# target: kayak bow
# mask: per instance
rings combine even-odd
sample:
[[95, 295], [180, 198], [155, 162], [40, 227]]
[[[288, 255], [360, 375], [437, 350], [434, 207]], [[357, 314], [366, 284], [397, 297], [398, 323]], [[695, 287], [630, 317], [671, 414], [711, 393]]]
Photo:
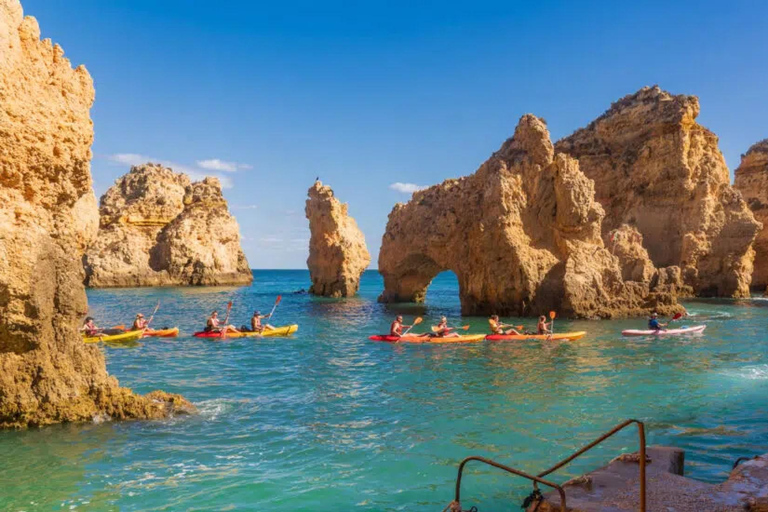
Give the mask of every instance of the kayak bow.
[[130, 342], [139, 340], [142, 336], [143, 330], [137, 330], [135, 331], [130, 331], [123, 333], [112, 335], [107, 335], [87, 337], [84, 335], [82, 340], [86, 343], [91, 343], [106, 342], [110, 343], [115, 342]]

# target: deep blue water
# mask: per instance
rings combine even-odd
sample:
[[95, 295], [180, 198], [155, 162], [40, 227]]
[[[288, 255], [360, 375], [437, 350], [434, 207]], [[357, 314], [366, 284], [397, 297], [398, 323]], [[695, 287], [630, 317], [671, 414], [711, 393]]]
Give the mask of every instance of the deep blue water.
[[[443, 313], [480, 333], [488, 326], [485, 318], [460, 318], [456, 278], [451, 274], [440, 274], [430, 288], [426, 305], [381, 305], [375, 301], [383, 286], [377, 272], [365, 273], [359, 297], [342, 301], [290, 294], [310, 285], [307, 271], [255, 271], [255, 283], [248, 288], [180, 288], [89, 291], [91, 314], [103, 325], [127, 323], [138, 309], [148, 315], [159, 299], [162, 305], [153, 326], [178, 325], [186, 336], [200, 327], [211, 309], [224, 310], [227, 300], [234, 300], [232, 323], [245, 323], [254, 307], [268, 312], [278, 294], [284, 295], [273, 324], [299, 323], [300, 331], [291, 338], [208, 341], [185, 336], [169, 340], [148, 339], [133, 347], [104, 347], [109, 371], [138, 393], [159, 389], [183, 394], [199, 407], [200, 415], [163, 421], [69, 425], [17, 432], [0, 432], [0, 510], [339, 510], [441, 510], [451, 499], [458, 460], [470, 454], [487, 456], [533, 473], [549, 466], [625, 418], [634, 417], [647, 421], [650, 443], [677, 445], [687, 450], [687, 474], [711, 482], [725, 478], [736, 456], [768, 452], [768, 336], [768, 301], [696, 301], [685, 304], [693, 315], [686, 323], [707, 323], [704, 335], [673, 339], [621, 339], [621, 329], [644, 326], [644, 320], [556, 322], [556, 330], [588, 330], [589, 336], [575, 343], [485, 343], [470, 345], [395, 345], [367, 341], [367, 335], [385, 331], [394, 314], [425, 315], [425, 323]], [[463, 502], [486, 510], [515, 510], [530, 486], [499, 472], [478, 467], [464, 478]], [[619, 452], [636, 449], [636, 433], [628, 431], [556, 474], [560, 481], [601, 465]]]

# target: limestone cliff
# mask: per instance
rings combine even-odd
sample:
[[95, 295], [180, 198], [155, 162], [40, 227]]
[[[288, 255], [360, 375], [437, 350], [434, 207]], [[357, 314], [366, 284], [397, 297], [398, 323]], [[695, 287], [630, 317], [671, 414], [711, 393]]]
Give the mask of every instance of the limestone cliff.
[[0, 203], [0, 398], [0, 427], [19, 427], [66, 421], [86, 421], [103, 414], [116, 418], [148, 418], [164, 416], [177, 406], [189, 406], [182, 398], [158, 393], [148, 397], [134, 395], [106, 373], [105, 360], [97, 347], [84, 345], [77, 329], [81, 318], [87, 311], [81, 255], [96, 231], [98, 217], [91, 187], [90, 164], [93, 129], [89, 114], [95, 96], [90, 74], [81, 66], [73, 70], [60, 47], [40, 39], [40, 31], [35, 18], [24, 17], [19, 0], [0, 0]]
[[607, 212], [602, 227], [604, 235], [626, 223], [642, 233], [645, 248], [656, 266], [680, 266], [685, 284], [699, 296], [748, 296], [753, 262], [752, 243], [760, 227], [738, 192], [730, 184], [729, 172], [714, 134], [696, 122], [700, 110], [697, 97], [681, 95], [674, 96], [656, 87], [647, 87], [614, 103], [608, 111], [584, 128], [557, 143], [555, 149], [578, 159], [582, 172], [595, 182], [596, 198]]
[[188, 177], [159, 165], [147, 164], [131, 168], [130, 172], [119, 179], [101, 198], [100, 227], [97, 239], [88, 249], [85, 257], [86, 285], [93, 287], [115, 287], [181, 285], [224, 285], [247, 284], [252, 281], [252, 274], [240, 245], [239, 226], [229, 212], [218, 179], [208, 178], [192, 184]]
[[754, 269], [751, 286], [764, 292], [768, 286], [768, 138], [752, 146], [745, 155], [742, 155], [741, 163], [735, 172], [735, 186], [741, 193], [758, 221], [764, 225], [758, 234], [754, 244], [755, 256]]
[[[533, 115], [526, 115], [521, 118], [513, 136], [471, 176], [447, 181], [414, 194], [409, 204], [397, 204], [390, 215], [379, 258], [379, 269], [384, 278], [385, 288], [380, 301], [421, 301], [432, 278], [443, 270], [453, 270], [459, 281], [462, 312], [466, 314], [494, 313], [520, 315], [537, 315], [555, 309], [560, 315], [578, 317], [611, 317], [643, 314], [654, 308], [667, 314], [677, 309], [673, 288], [659, 285], [658, 273], [650, 262], [634, 263], [640, 270], [626, 270], [627, 264], [605, 247], [601, 234], [604, 210], [594, 199], [594, 182], [581, 173], [577, 160], [555, 152], [544, 123]], [[636, 280], [626, 281], [623, 274]]]
[[348, 297], [356, 294], [359, 288], [360, 277], [369, 264], [371, 259], [365, 243], [364, 236], [353, 218], [348, 215], [348, 206], [335, 198], [331, 188], [323, 185], [319, 180], [309, 190], [305, 210], [306, 216], [309, 221], [311, 235], [309, 247], [309, 257], [307, 261], [312, 283], [310, 293], [317, 295], [333, 297]]

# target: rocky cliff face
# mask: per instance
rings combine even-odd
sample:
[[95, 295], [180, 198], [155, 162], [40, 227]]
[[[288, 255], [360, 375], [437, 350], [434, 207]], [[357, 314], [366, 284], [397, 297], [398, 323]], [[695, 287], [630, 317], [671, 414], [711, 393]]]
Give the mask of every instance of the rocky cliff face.
[[754, 243], [755, 256], [754, 269], [751, 286], [764, 292], [768, 286], [768, 139], [754, 144], [742, 158], [740, 166], [735, 170], [735, 188], [739, 190], [757, 219], [763, 226]]
[[514, 135], [474, 175], [440, 184], [414, 194], [409, 204], [397, 204], [390, 215], [379, 258], [379, 269], [385, 280], [385, 289], [380, 299], [387, 302], [423, 300], [427, 287], [436, 274], [451, 269], [458, 277], [462, 310], [466, 314], [494, 313], [533, 316], [555, 309], [562, 315], [578, 317], [611, 317], [643, 314], [654, 308], [669, 313], [677, 308], [673, 288], [659, 285], [659, 273], [649, 261], [635, 261], [643, 258], [641, 251], [630, 251], [621, 259], [604, 246], [602, 235], [603, 208], [595, 200], [594, 183], [581, 172], [577, 160], [562, 154], [556, 155], [544, 123], [533, 115], [522, 116]]
[[239, 226], [229, 212], [218, 179], [208, 178], [192, 184], [186, 175], [177, 173], [160, 165], [149, 164], [132, 168], [130, 172], [119, 179], [101, 198], [100, 227], [97, 239], [88, 249], [85, 260], [86, 284], [92, 287], [115, 287], [181, 285], [226, 285], [247, 284], [252, 281], [252, 274], [240, 245]]
[[36, 19], [24, 16], [19, 0], [0, 0], [0, 201], [3, 206], [0, 210], [0, 427], [19, 427], [66, 421], [87, 421], [101, 414], [116, 418], [149, 418], [167, 415], [176, 405], [189, 406], [182, 398], [159, 393], [146, 397], [134, 395], [107, 375], [104, 359], [98, 348], [84, 345], [77, 329], [81, 318], [87, 311], [81, 255], [97, 229], [98, 217], [91, 187], [90, 164], [93, 127], [88, 113], [95, 97], [91, 77], [82, 65], [73, 71], [61, 48], [41, 39]]
[[359, 288], [360, 277], [369, 264], [371, 258], [366, 246], [364, 237], [353, 218], [348, 215], [348, 206], [335, 198], [332, 189], [318, 181], [309, 189], [305, 210], [306, 216], [309, 221], [311, 234], [309, 252], [308, 265], [312, 282], [310, 293], [317, 295], [332, 297], [346, 297], [355, 295]]
[[760, 227], [738, 192], [731, 186], [728, 170], [714, 134], [695, 122], [700, 110], [698, 100], [695, 96], [673, 95], [655, 87], [645, 88], [614, 103], [608, 111], [584, 128], [557, 143], [555, 149], [578, 159], [582, 172], [595, 182], [596, 198], [606, 211], [602, 232], [606, 235], [626, 223], [642, 233], [645, 248], [656, 266], [680, 266], [685, 283], [698, 295], [745, 296], [749, 293], [753, 256], [751, 245]]

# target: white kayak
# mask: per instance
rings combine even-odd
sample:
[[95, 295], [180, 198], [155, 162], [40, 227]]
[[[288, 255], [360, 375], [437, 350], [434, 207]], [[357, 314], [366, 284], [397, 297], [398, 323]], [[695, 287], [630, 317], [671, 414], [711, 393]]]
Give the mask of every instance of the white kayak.
[[700, 333], [704, 331], [707, 325], [700, 325], [696, 326], [673, 329], [647, 330], [626, 330], [622, 331], [622, 336], [651, 336], [674, 335], [689, 334]]

